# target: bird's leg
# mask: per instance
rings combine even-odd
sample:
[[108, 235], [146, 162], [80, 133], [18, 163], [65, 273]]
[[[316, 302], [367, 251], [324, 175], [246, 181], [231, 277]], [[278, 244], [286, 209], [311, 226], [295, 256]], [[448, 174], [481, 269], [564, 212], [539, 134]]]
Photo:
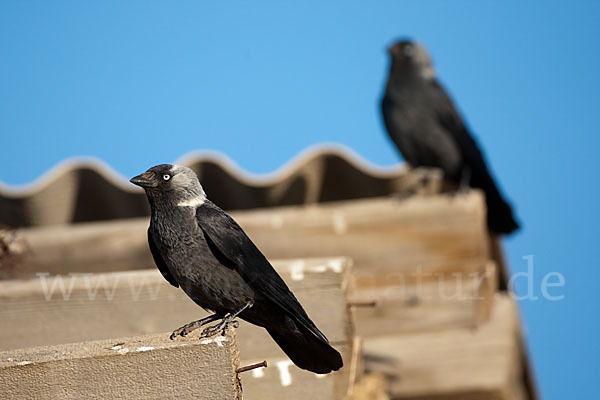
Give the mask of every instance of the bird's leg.
[[188, 334], [197, 329], [205, 325], [218, 319], [222, 318], [222, 314], [214, 314], [199, 320], [191, 322], [177, 329], [170, 334], [170, 339], [173, 340], [178, 336], [184, 337]]
[[396, 188], [392, 194], [392, 197], [398, 200], [404, 200], [409, 198], [417, 194], [418, 190], [418, 184], [417, 179], [415, 179], [416, 174], [415, 173], [416, 170], [410, 167], [408, 176], [410, 179], [410, 181], [405, 183], [402, 188]]
[[416, 190], [414, 188], [410, 187], [400, 192], [396, 192], [391, 195], [394, 199], [399, 200], [404, 200], [409, 198], [415, 195], [416, 194]]
[[435, 168], [417, 167], [419, 168], [410, 168], [408, 175], [408, 180], [404, 184], [401, 192], [394, 193], [394, 197], [400, 200], [403, 200], [416, 195], [425, 194], [438, 193], [441, 189], [440, 187], [442, 179], [441, 175], [441, 171]]
[[239, 326], [239, 322], [235, 320], [240, 313], [249, 308], [253, 306], [253, 301], [248, 301], [245, 305], [236, 311], [225, 316], [219, 323], [213, 326], [208, 327], [203, 330], [200, 336], [201, 338], [208, 337], [212, 336], [218, 333], [221, 333], [221, 335], [225, 335], [230, 325], [236, 328]]
[[467, 166], [466, 166], [462, 169], [461, 174], [461, 176], [458, 189], [457, 188], [457, 193], [459, 194], [463, 194], [468, 192], [470, 187], [471, 173], [471, 168]]

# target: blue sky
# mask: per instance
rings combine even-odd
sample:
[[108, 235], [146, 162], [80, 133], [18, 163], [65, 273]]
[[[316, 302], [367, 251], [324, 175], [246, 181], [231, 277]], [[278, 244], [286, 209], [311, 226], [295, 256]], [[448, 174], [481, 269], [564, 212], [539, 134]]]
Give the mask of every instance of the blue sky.
[[246, 170], [257, 173], [271, 172], [308, 146], [321, 142], [342, 142], [376, 164], [391, 165], [400, 159], [384, 134], [378, 107], [387, 68], [385, 48], [393, 39], [407, 35], [418, 39], [431, 50], [440, 78], [452, 94], [483, 147], [496, 175], [515, 206], [525, 228], [505, 242], [513, 272], [527, 270], [526, 255], [534, 255], [534, 281], [537, 295], [544, 274], [557, 270], [565, 277], [565, 288], [552, 288], [551, 294], [565, 294], [563, 301], [524, 301], [520, 303], [538, 379], [545, 399], [595, 397], [596, 362], [600, 357], [598, 341], [598, 300], [592, 296], [599, 277], [597, 248], [599, 190], [596, 183], [600, 89], [599, 65], [600, 3], [589, 1], [426, 1], [330, 2], [170, 1], [20, 1], [0, 2], [0, 181], [11, 184], [28, 183], [66, 157], [85, 155], [99, 157], [125, 176], [132, 176], [154, 164], [173, 161], [190, 150], [211, 149], [225, 153]]

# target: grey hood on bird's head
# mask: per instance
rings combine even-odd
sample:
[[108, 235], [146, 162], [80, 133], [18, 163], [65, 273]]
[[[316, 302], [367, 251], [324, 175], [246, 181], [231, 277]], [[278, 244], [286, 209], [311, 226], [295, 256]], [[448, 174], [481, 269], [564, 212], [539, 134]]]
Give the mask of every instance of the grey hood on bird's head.
[[388, 48], [388, 53], [391, 58], [391, 70], [397, 73], [394, 75], [399, 75], [414, 73], [425, 79], [431, 79], [435, 78], [435, 71], [430, 57], [425, 47], [417, 42], [409, 40], [401, 40], [396, 42]]
[[190, 168], [181, 165], [161, 164], [149, 169], [144, 173], [130, 179], [130, 182], [144, 189], [152, 206], [157, 202], [181, 206], [189, 206], [194, 207], [203, 204], [206, 200], [206, 195], [196, 175]]

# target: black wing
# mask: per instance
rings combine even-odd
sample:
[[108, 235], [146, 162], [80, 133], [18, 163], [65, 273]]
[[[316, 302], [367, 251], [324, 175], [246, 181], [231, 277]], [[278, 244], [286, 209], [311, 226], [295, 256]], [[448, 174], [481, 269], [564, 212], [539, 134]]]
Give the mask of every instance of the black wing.
[[486, 196], [488, 226], [493, 233], [511, 233], [520, 226], [513, 215], [511, 207], [501, 193], [487, 166], [485, 159], [477, 143], [468, 130], [448, 95], [438, 82], [434, 80], [431, 85], [432, 95], [432, 103], [435, 104], [436, 115], [440, 123], [451, 135], [461, 150], [464, 164], [470, 168], [470, 186], [482, 189]]
[[[434, 79], [431, 83], [431, 94], [432, 102], [439, 123], [449, 132], [460, 149], [465, 164], [470, 167], [474, 175], [480, 174], [487, 175], [489, 174], [484, 158], [477, 143], [467, 129], [463, 121], [443, 87]], [[474, 179], [485, 179], [481, 177], [473, 176]]]
[[204, 204], [197, 208], [196, 215], [199, 226], [205, 235], [213, 252], [217, 252], [214, 257], [228, 260], [225, 265], [237, 271], [240, 275], [252, 288], [277, 305], [289, 315], [314, 334], [322, 339], [327, 340], [310, 319], [293, 294], [265, 257], [241, 228], [232, 218], [214, 204], [207, 200]]
[[150, 250], [156, 265], [165, 279], [172, 285], [176, 288], [180, 286], [171, 274], [158, 249], [152, 237], [150, 229], [148, 229], [148, 239]]

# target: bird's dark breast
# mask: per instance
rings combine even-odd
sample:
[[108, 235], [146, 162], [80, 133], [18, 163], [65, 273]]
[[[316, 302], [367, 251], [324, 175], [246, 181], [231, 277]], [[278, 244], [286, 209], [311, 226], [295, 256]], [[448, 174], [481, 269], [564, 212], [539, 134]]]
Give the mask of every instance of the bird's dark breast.
[[462, 157], [458, 146], [447, 132], [441, 127], [437, 118], [432, 111], [428, 112], [431, 107], [423, 97], [417, 96], [411, 99], [404, 95], [398, 95], [384, 99], [384, 116], [388, 133], [390, 137], [406, 161], [413, 167], [430, 167], [441, 168], [447, 176], [454, 176], [460, 169], [462, 162]]
[[248, 301], [254, 301], [254, 293], [238, 273], [224, 265], [214, 256], [205, 239], [204, 234], [198, 227], [194, 218], [194, 223], [189, 225], [182, 221], [177, 226], [169, 225], [156, 225], [152, 227], [158, 231], [159, 241], [158, 245], [170, 271], [174, 275], [182, 290], [196, 303], [205, 309], [217, 312], [229, 312], [238, 309]]

